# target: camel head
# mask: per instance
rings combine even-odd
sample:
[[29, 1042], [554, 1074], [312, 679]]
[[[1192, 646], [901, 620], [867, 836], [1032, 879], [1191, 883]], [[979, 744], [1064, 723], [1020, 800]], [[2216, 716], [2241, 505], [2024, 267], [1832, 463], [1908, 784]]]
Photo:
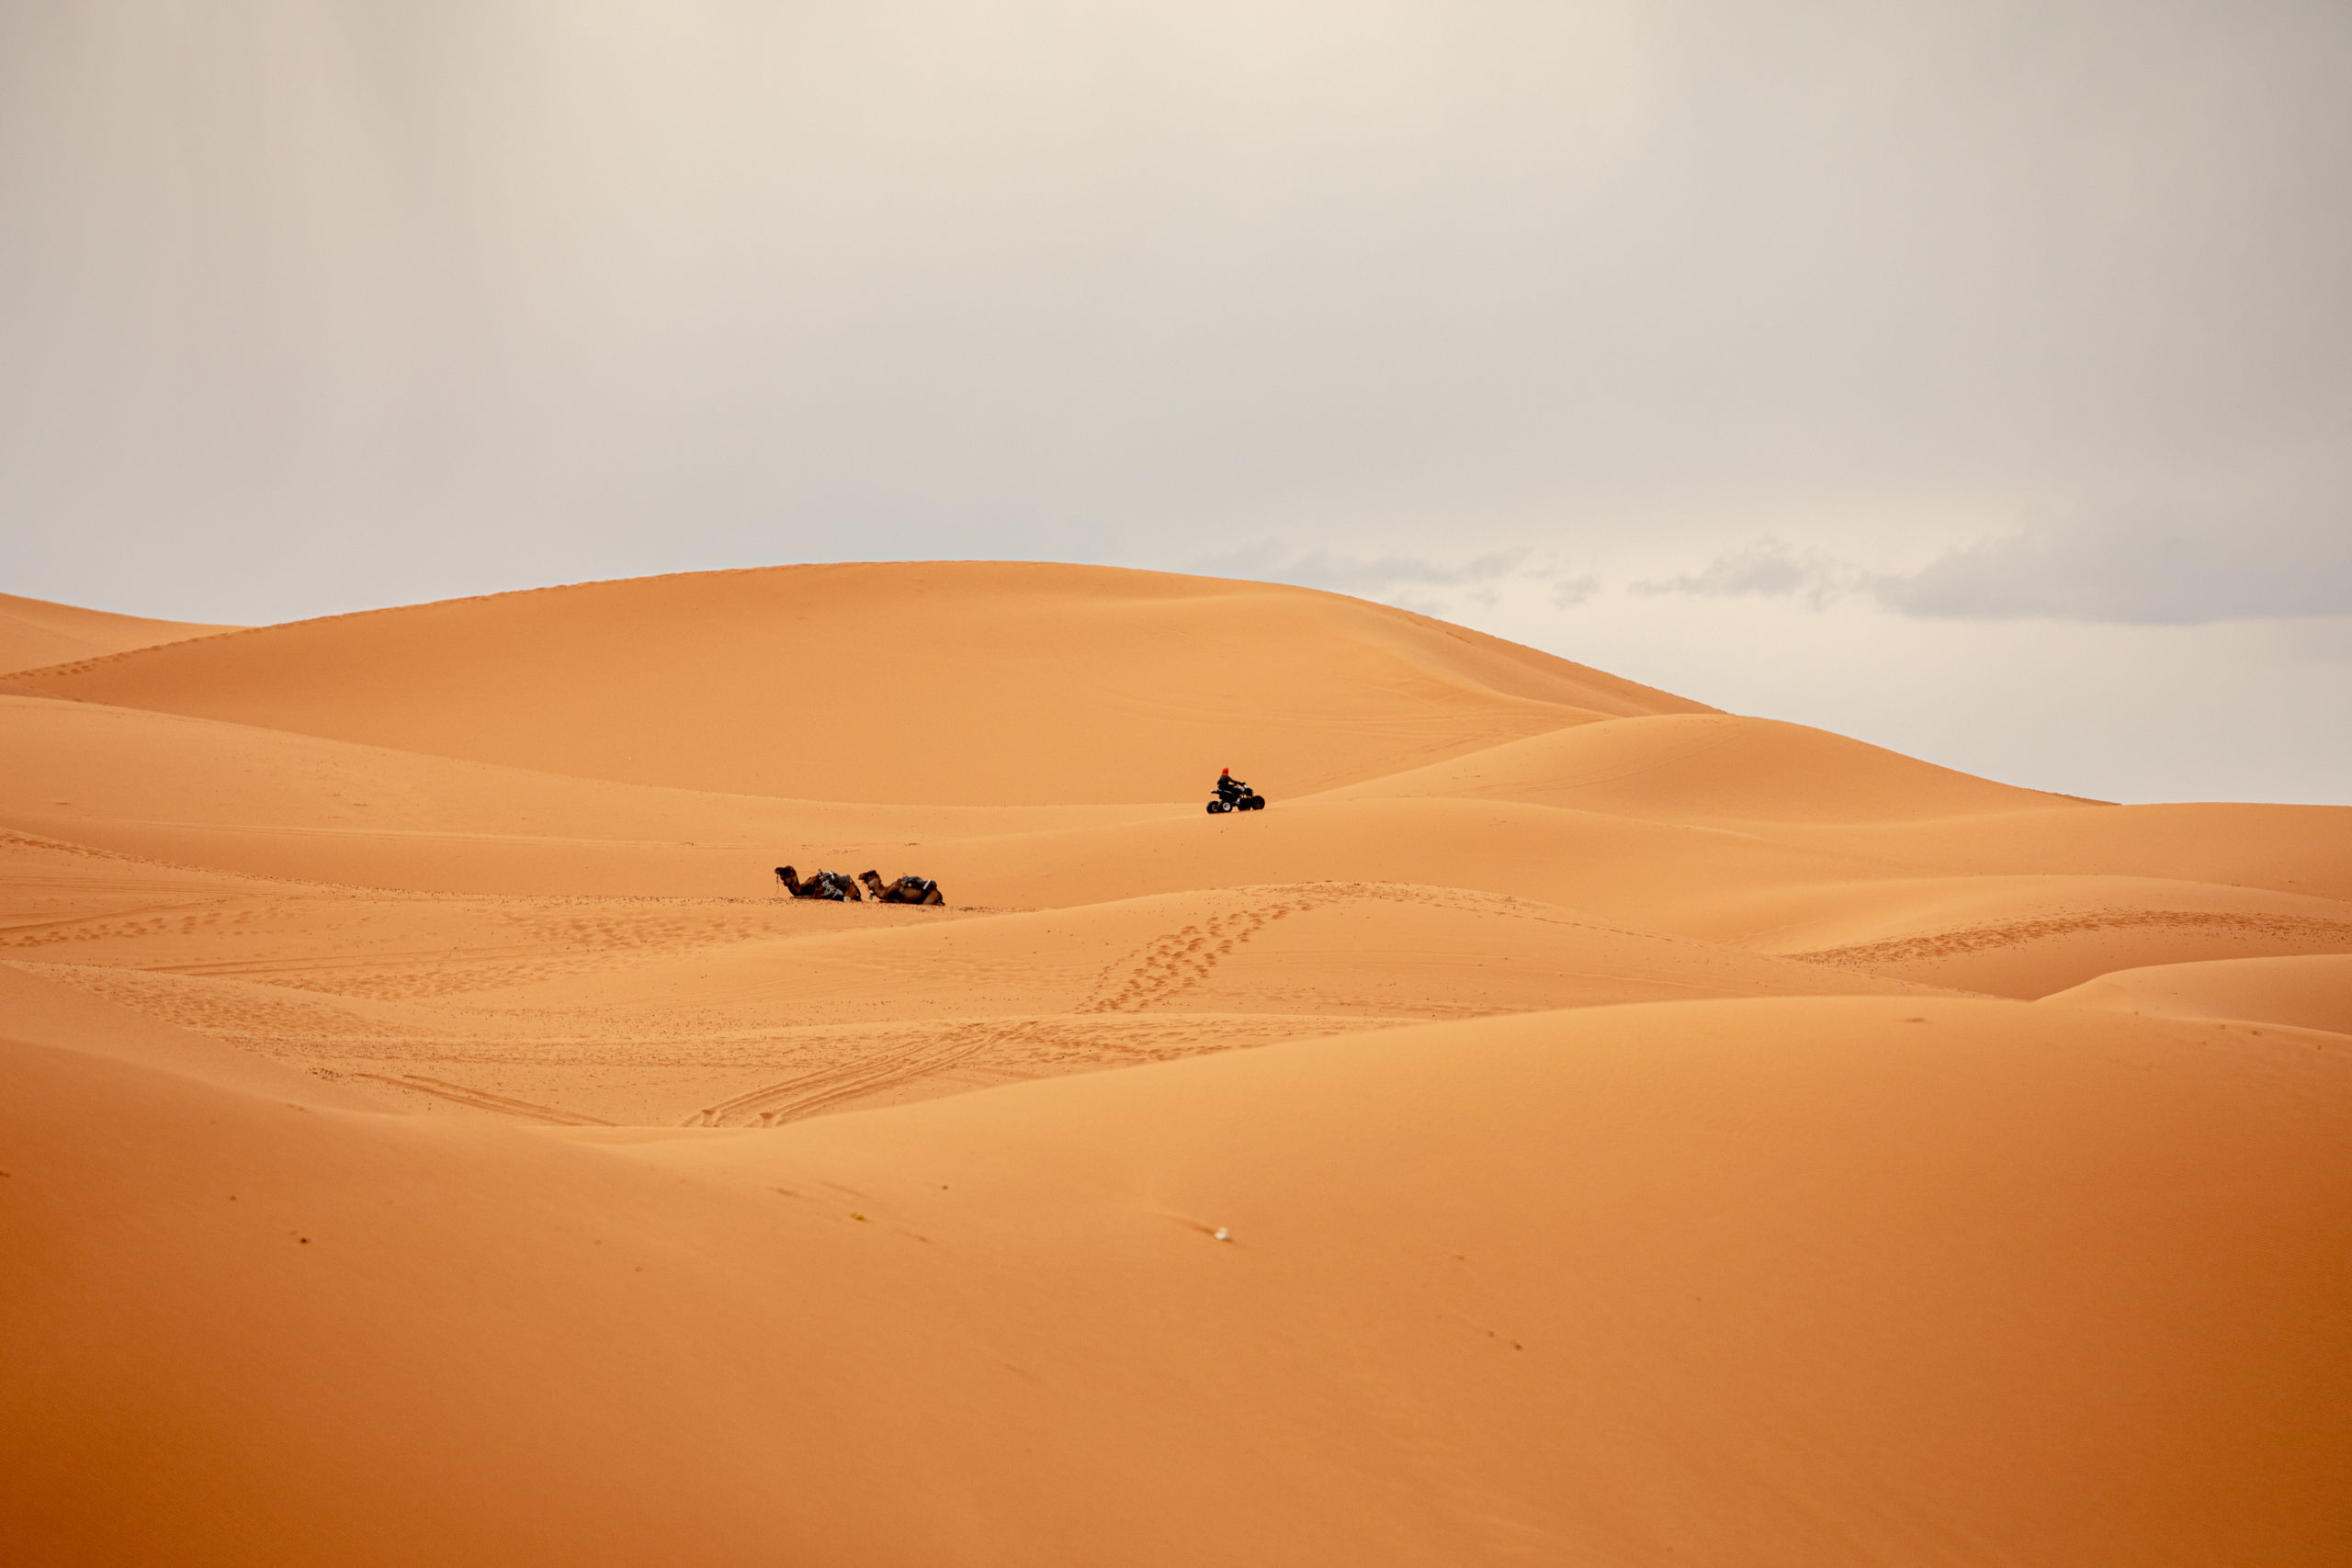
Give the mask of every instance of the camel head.
[[870, 869], [858, 874], [858, 880], [871, 888], [879, 889], [884, 886], [876, 870]]

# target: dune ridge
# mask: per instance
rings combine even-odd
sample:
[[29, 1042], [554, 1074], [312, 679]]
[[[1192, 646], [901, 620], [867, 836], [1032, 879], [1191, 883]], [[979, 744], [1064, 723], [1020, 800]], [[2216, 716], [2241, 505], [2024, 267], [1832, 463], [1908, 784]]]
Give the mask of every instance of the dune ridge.
[[[2352, 1532], [2352, 810], [2215, 804], [2112, 807], [1978, 779], [1804, 727], [1738, 716], [1402, 611], [1283, 586], [1020, 562], [787, 568], [579, 585], [107, 649], [0, 679], [0, 1317], [17, 1354], [0, 1359], [0, 1557], [46, 1562], [908, 1562], [2333, 1563]], [[944, 909], [784, 900], [772, 866], [936, 876]], [[1227, 764], [1272, 797], [1268, 812], [1209, 818], [1200, 802]]]
[[2352, 954], [2332, 954], [2210, 960], [2116, 970], [2042, 999], [2054, 1003], [2101, 1008], [2174, 1018], [2269, 1023], [2352, 1035]]
[[587, 584], [301, 622], [14, 677], [10, 688], [620, 782], [892, 804], [1049, 805], [1181, 799], [1193, 793], [1201, 756], [1238, 750], [1314, 788], [1362, 776], [1396, 753], [1439, 757], [1581, 720], [1702, 706], [1459, 627], [1332, 594], [1212, 579], [1018, 563], [915, 563], [886, 566], [794, 567]]
[[232, 632], [243, 628], [140, 617], [0, 593], [0, 672], [35, 673], [51, 667], [73, 665], [148, 647]]

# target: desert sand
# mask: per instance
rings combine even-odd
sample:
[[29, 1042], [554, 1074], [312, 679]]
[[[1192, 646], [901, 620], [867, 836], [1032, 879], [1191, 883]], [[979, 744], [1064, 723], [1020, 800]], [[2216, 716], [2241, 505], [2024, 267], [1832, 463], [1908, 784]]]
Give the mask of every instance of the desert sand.
[[[2335, 1564], [2352, 1559], [2352, 808], [2197, 803], [2125, 807], [1996, 784], [1804, 727], [1741, 716], [1408, 612], [1291, 587], [1044, 564], [799, 567], [597, 583], [238, 630], [0, 599], [0, 1559], [22, 1563], [1306, 1564]], [[945, 908], [788, 901], [770, 869], [934, 876]], [[1221, 765], [1272, 797], [1264, 813], [1203, 812]]]
[[12, 670], [62, 664], [241, 628], [215, 625], [175, 622], [130, 616], [0, 593], [0, 669]]

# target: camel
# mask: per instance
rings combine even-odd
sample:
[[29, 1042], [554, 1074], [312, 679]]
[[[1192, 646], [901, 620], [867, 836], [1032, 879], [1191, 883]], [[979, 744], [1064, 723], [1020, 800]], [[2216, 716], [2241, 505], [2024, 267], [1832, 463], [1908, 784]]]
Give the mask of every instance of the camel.
[[935, 906], [944, 905], [944, 897], [934, 881], [912, 875], [903, 875], [895, 882], [885, 885], [875, 869], [860, 874], [860, 878], [876, 902]]
[[788, 865], [775, 868], [776, 878], [794, 898], [838, 901], [863, 901], [863, 896], [854, 881], [842, 874], [817, 871], [805, 880], [798, 878], [794, 868]]

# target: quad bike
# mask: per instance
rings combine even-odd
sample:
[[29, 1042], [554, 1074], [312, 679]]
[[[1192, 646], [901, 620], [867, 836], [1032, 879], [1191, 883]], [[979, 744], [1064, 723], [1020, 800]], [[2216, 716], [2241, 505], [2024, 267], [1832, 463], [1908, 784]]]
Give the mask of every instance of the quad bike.
[[1214, 815], [1235, 811], [1254, 811], [1263, 809], [1268, 802], [1250, 786], [1237, 783], [1228, 790], [1221, 788], [1217, 796], [1206, 804], [1206, 813]]

